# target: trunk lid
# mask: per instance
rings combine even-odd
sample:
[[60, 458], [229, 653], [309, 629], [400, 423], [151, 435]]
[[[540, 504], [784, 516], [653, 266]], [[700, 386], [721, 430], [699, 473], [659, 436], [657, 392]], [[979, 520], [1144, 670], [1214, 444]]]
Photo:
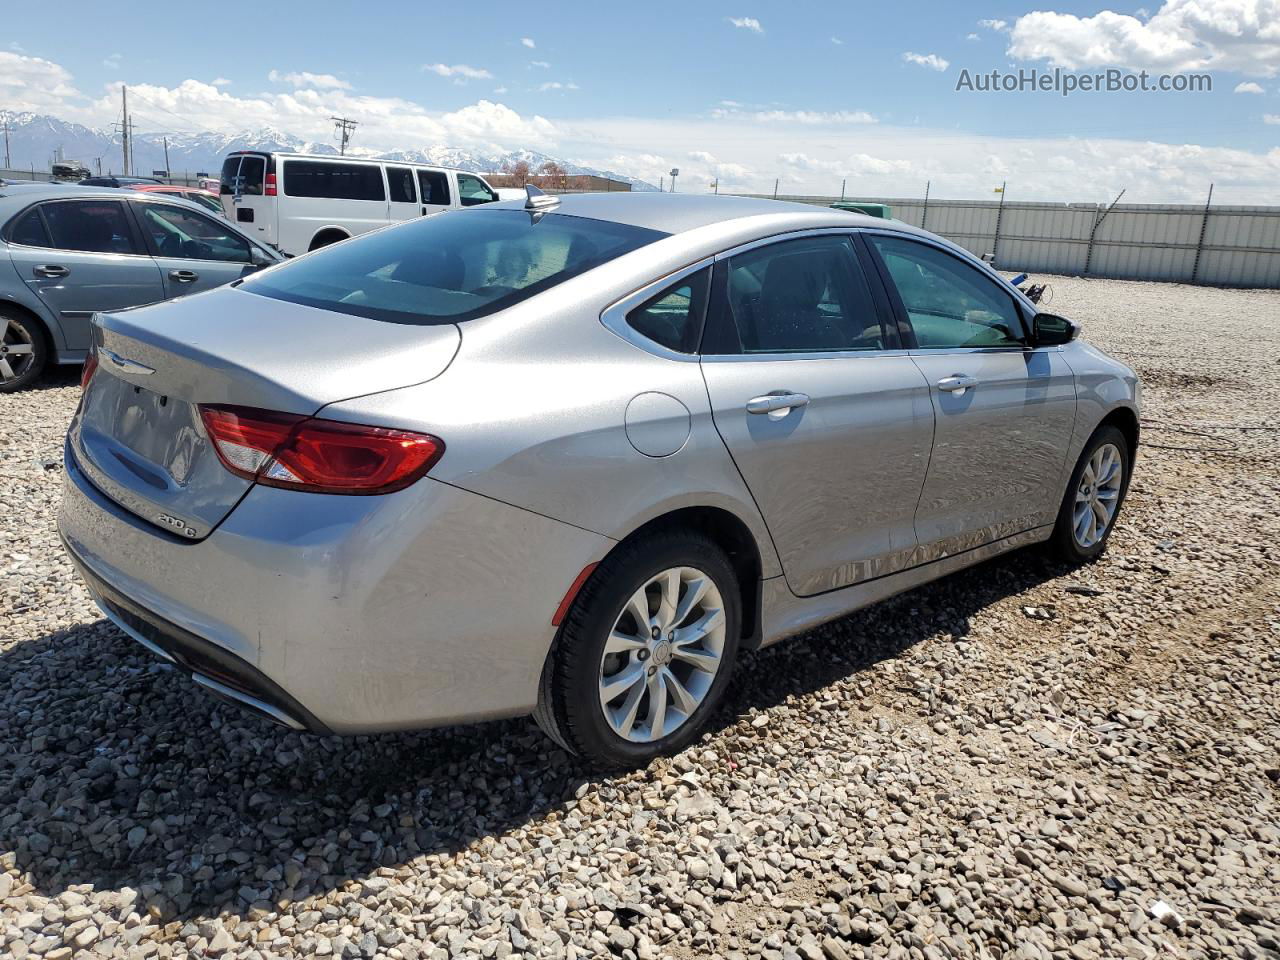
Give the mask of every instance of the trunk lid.
[[200, 418], [197, 404], [231, 404], [308, 415], [333, 402], [428, 381], [446, 370], [462, 339], [457, 325], [416, 326], [365, 319], [262, 297], [232, 288], [223, 289], [155, 306], [96, 316], [94, 335], [100, 361], [68, 434], [72, 451], [83, 472], [109, 498], [146, 521], [186, 539], [201, 540], [233, 509], [252, 483], [229, 472], [219, 460]]

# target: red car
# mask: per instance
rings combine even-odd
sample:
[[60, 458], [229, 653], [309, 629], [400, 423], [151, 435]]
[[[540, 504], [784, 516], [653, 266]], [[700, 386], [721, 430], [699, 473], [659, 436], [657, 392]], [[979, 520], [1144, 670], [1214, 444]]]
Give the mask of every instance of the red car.
[[223, 210], [218, 195], [211, 191], [187, 186], [160, 184], [137, 184], [128, 188], [140, 192], [170, 194], [195, 202], [222, 216]]

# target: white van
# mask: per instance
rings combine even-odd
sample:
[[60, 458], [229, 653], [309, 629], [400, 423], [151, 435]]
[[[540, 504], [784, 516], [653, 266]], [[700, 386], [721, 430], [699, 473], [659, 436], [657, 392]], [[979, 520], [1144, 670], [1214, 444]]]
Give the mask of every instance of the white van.
[[228, 155], [222, 166], [219, 192], [225, 215], [243, 229], [291, 257], [391, 223], [445, 210], [496, 201], [499, 194], [480, 176], [462, 171], [405, 162], [313, 155], [240, 151]]

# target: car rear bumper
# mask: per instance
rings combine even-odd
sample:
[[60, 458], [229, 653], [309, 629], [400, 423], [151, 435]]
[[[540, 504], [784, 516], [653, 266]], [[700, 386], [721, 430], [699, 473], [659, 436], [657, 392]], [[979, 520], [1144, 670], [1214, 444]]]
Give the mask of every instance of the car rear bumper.
[[380, 497], [328, 496], [255, 486], [210, 536], [196, 543], [168, 534], [115, 505], [89, 482], [68, 447], [59, 533], [100, 607], [122, 630], [214, 692], [294, 728], [344, 734], [404, 729], [528, 713], [535, 707], [540, 672], [555, 631], [550, 621], [566, 590], [583, 567], [602, 558], [612, 540], [427, 478], [403, 491]]

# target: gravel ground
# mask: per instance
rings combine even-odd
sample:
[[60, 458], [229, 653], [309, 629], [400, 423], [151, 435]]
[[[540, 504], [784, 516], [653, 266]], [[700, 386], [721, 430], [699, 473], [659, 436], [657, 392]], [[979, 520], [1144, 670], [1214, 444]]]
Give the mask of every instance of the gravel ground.
[[53, 526], [60, 485], [61, 436], [78, 397], [74, 374], [63, 371], [32, 392], [0, 398], [0, 827], [0, 955], [16, 958], [217, 956], [468, 957], [1061, 958], [1277, 956], [1280, 945], [1280, 591], [1276, 547], [1280, 534], [1280, 293], [1054, 278], [1054, 307], [1085, 322], [1087, 336], [1133, 363], [1144, 377], [1147, 426], [1128, 505], [1103, 560], [1073, 572], [1026, 551], [970, 570], [746, 659], [712, 732], [685, 753], [630, 775], [602, 776], [554, 750], [529, 720], [347, 741], [287, 733], [208, 698], [101, 620], [58, 547]]

